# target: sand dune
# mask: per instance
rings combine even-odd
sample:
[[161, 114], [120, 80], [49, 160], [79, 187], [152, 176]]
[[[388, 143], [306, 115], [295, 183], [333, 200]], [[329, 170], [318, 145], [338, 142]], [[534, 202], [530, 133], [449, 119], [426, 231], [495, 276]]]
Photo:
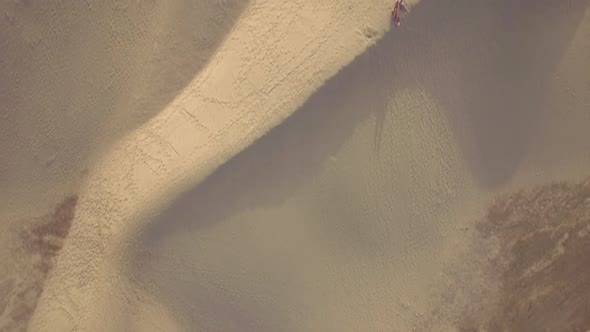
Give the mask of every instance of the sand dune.
[[[259, 2], [246, 4], [242, 2], [213, 2], [211, 8], [185, 3], [143, 7], [135, 3], [98, 7], [34, 9], [18, 3], [7, 9], [7, 25], [15, 25], [6, 39], [13, 51], [6, 59], [5, 71], [10, 72], [21, 57], [25, 65], [36, 65], [25, 56], [33, 57], [27, 28], [48, 32], [48, 39], [41, 35], [33, 41], [40, 42], [50, 39], [48, 55], [41, 54], [39, 67], [48, 69], [47, 73], [29, 73], [18, 67], [14, 76], [32, 77], [38, 85], [53, 79], [57, 81], [44, 92], [67, 106], [71, 92], [83, 100], [82, 106], [76, 104], [62, 112], [59, 103], [48, 116], [10, 114], [4, 125], [22, 131], [2, 149], [11, 157], [3, 166], [12, 181], [6, 180], [8, 203], [7, 223], [19, 229], [25, 218], [42, 214], [25, 207], [50, 196], [63, 196], [75, 190], [79, 198], [73, 227], [46, 289], [53, 289], [53, 280], [59, 280], [56, 285], [78, 293], [82, 302], [94, 304], [93, 294], [102, 292], [102, 287], [87, 285], [103, 279], [98, 275], [111, 273], [101, 263], [119, 267], [120, 262], [106, 258], [104, 249], [117, 251], [110, 244], [126, 242], [125, 238], [141, 226], [146, 217], [187, 187], [194, 185], [215, 168], [291, 113], [320, 85], [374, 41], [387, 28], [388, 18], [380, 14], [389, 7], [385, 4], [340, 5], [329, 1], [294, 3]], [[51, 153], [52, 144], [66, 146], [42, 166], [19, 169], [36, 150]], [[14, 85], [7, 95], [16, 107], [26, 109], [27, 95], [38, 91]], [[39, 291], [35, 281], [26, 281], [12, 298], [35, 297]], [[208, 56], [197, 75], [172, 78], [194, 56], [196, 71]], [[31, 305], [19, 306], [12, 301], [8, 311], [20, 317], [33, 310]], [[135, 70], [117, 75], [119, 67], [126, 69], [134, 57], [148, 57]], [[38, 308], [39, 316], [52, 315], [53, 306], [62, 301], [51, 298], [46, 310], [42, 303]], [[35, 126], [40, 116], [49, 133], [31, 129], [31, 135], [26, 135], [27, 125]], [[60, 247], [58, 233], [39, 236], [54, 247]], [[32, 135], [36, 144], [20, 153], [11, 154], [13, 146], [26, 145]], [[151, 32], [136, 45], [123, 38], [127, 30], [132, 40], [146, 30]], [[7, 280], [17, 280], [38, 263], [6, 276]], [[35, 227], [24, 231], [24, 237], [34, 239], [39, 237]], [[11, 241], [28, 253], [33, 245], [22, 244], [17, 237]], [[33, 252], [36, 261], [52, 257], [48, 252]], [[216, 36], [224, 39], [214, 51], [207, 49], [207, 42], [214, 46]], [[88, 175], [84, 180], [74, 179], [86, 166]], [[65, 58], [84, 62], [68, 68]], [[89, 144], [78, 147], [66, 144], [70, 140]], [[157, 68], [160, 61], [172, 61], [169, 67]], [[218, 26], [209, 27], [217, 15], [221, 17]], [[236, 22], [234, 14], [241, 8], [245, 10]], [[53, 317], [54, 328], [60, 328], [60, 320]], [[84, 86], [82, 78], [99, 87]], [[37, 102], [42, 106], [52, 99], [48, 97]], [[55, 217], [40, 218], [51, 225]], [[72, 315], [88, 315], [87, 308]], [[40, 25], [33, 24], [36, 9]], [[103, 60], [115, 68], [101, 67]], [[56, 290], [63, 299], [70, 295]], [[115, 93], [102, 95], [103, 88]], [[96, 117], [96, 121], [85, 121], [86, 117]], [[161, 48], [161, 57], [152, 55]], [[65, 120], [61, 126], [55, 125], [57, 120]], [[105, 49], [95, 56], [91, 51]], [[44, 172], [37, 171], [39, 167], [48, 167]], [[74, 49], [68, 58], [68, 46]], [[151, 96], [153, 90], [162, 95]], [[116, 101], [118, 92], [123, 100]], [[79, 22], [87, 14], [87, 21]], [[81, 31], [79, 36], [70, 31]]]
[[[0, 309], [7, 298], [2, 318], [11, 328], [24, 327], [33, 313], [30, 330], [139, 331], [440, 331], [476, 329], [534, 331], [545, 325], [555, 330], [588, 329], [587, 298], [575, 294], [589, 288], [583, 279], [570, 279], [569, 301], [562, 302], [534, 271], [569, 268], [577, 276], [588, 273], [573, 253], [587, 252], [587, 184], [547, 186], [511, 196], [514, 189], [562, 181], [579, 181], [590, 174], [590, 76], [582, 69], [590, 67], [590, 14], [587, 1], [496, 1], [426, 1], [413, 7], [401, 29], [388, 31], [389, 3], [327, 1], [236, 1], [121, 5], [39, 8], [24, 3], [6, 4], [2, 35], [8, 56], [2, 58], [3, 104], [8, 106], [0, 123], [2, 210], [3, 257], [10, 271], [0, 281]], [[520, 253], [535, 279], [516, 299], [511, 266]], [[542, 231], [535, 232], [536, 210], [545, 217], [542, 229], [555, 229], [547, 242]], [[527, 319], [507, 315], [528, 305]], [[69, 194], [75, 194], [52, 213], [45, 212]], [[567, 283], [570, 275], [554, 273], [555, 283]], [[504, 233], [503, 224], [529, 231]], [[505, 196], [485, 214], [496, 195]], [[34, 270], [34, 279], [22, 278]]]

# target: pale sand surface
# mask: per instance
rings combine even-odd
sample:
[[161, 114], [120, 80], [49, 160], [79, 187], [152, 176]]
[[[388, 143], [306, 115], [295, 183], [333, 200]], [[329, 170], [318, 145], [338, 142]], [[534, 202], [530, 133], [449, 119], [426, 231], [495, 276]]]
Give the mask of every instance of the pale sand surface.
[[[590, 15], [587, 1], [538, 1], [531, 7], [520, 1], [426, 1], [414, 7], [401, 29], [388, 32], [389, 2], [290, 1], [214, 2], [208, 8], [178, 4], [141, 7], [135, 21], [112, 18], [130, 8], [58, 8], [27, 23], [25, 14], [11, 11], [3, 23], [15, 29], [1, 34], [11, 48], [0, 68], [14, 77], [0, 95], [15, 112], [2, 111], [1, 170], [3, 259], [10, 272], [0, 275], [0, 305], [6, 325], [12, 316], [25, 322], [35, 310], [30, 330], [149, 331], [408, 331], [496, 330], [539, 331], [540, 326], [556, 330], [589, 329], [588, 295], [584, 257], [589, 257], [589, 183], [540, 187], [511, 196], [514, 190], [566, 180], [577, 183], [590, 173], [590, 74]], [[59, 29], [74, 19], [87, 18], [68, 34]], [[67, 47], [78, 62], [59, 60], [58, 52]], [[35, 43], [46, 43], [47, 55], [26, 49]], [[87, 87], [76, 78], [82, 68], [89, 69]], [[74, 196], [53, 213], [51, 207], [73, 192]], [[218, 17], [215, 29], [197, 19]], [[570, 297], [562, 301], [550, 287], [565, 284], [557, 289]], [[61, 251], [62, 228], [72, 226]], [[34, 303], [44, 287], [38, 306], [18, 308], [21, 303]], [[486, 214], [487, 207], [499, 193], [503, 198]], [[129, 28], [120, 40], [109, 32]], [[211, 48], [204, 47], [195, 36], [204, 36]], [[540, 271], [558, 281], [536, 278]], [[38, 225], [54, 225], [55, 232]], [[514, 289], [525, 282], [532, 287]]]

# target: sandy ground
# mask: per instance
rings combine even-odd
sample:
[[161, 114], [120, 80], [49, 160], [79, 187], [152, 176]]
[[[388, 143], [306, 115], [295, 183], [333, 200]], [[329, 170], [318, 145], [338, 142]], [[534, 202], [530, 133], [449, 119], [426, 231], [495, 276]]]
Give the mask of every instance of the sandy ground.
[[413, 6], [401, 29], [389, 30], [389, 3], [382, 1], [240, 1], [85, 4], [52, 3], [44, 7], [20, 1], [2, 4], [1, 61], [0, 182], [1, 259], [0, 286], [0, 330], [167, 331], [531, 331], [587, 331], [590, 327], [588, 270], [590, 253], [590, 171], [590, 74], [590, 13], [588, 1], [537, 1], [533, 7], [522, 1], [425, 1]]

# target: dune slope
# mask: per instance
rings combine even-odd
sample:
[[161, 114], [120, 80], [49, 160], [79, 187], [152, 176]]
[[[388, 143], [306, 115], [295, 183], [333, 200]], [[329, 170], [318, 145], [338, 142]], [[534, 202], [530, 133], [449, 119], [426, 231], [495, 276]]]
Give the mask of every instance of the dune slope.
[[[144, 309], [129, 304], [129, 297], [144, 296], [121, 271], [127, 264], [127, 248], [150, 218], [180, 193], [194, 186], [220, 165], [296, 110], [315, 89], [374, 42], [388, 27], [388, 5], [383, 3], [338, 3], [331, 1], [294, 1], [286, 2], [260, 1], [249, 4], [208, 62], [172, 101], [150, 119], [106, 148], [94, 163], [80, 191], [74, 219], [66, 241], [48, 278], [31, 326], [32, 330], [66, 329], [78, 326], [91, 330], [116, 330], [128, 324], [141, 324], [130, 328], [147, 329], [134, 313]], [[144, 310], [157, 311], [144, 317], [167, 317], [166, 311], [160, 311], [156, 301]], [[163, 35], [172, 38], [175, 31]], [[104, 321], [105, 314], [113, 319]], [[167, 319], [172, 326], [175, 320]]]
[[[587, 297], [572, 295], [565, 305], [558, 304], [558, 290], [546, 290], [547, 282], [538, 278], [526, 289], [515, 288], [515, 274], [510, 272], [511, 257], [534, 270], [536, 260], [545, 261], [551, 270], [569, 264], [572, 275], [552, 274], [554, 282], [586, 286], [578, 277], [584, 271], [584, 260], [570, 259], [587, 252], [588, 237], [579, 237], [562, 258], [553, 261], [551, 253], [565, 233], [575, 234], [587, 224], [587, 206], [581, 205], [557, 234], [546, 241], [533, 231], [536, 213], [549, 215], [547, 221], [539, 221], [539, 227], [554, 227], [572, 204], [587, 199], [587, 184], [546, 186], [513, 196], [531, 195], [503, 217], [486, 217], [499, 209], [493, 198], [501, 194], [504, 201], [512, 200], [512, 190], [564, 180], [576, 182], [587, 176], [590, 157], [588, 76], [578, 70], [588, 67], [590, 19], [587, 2], [573, 1], [556, 8], [551, 1], [539, 1], [534, 8], [506, 0], [499, 5], [469, 1], [423, 2], [399, 31], [390, 33], [325, 84], [295, 114], [154, 217], [135, 244], [126, 270], [149, 297], [158, 301], [181, 325], [203, 330], [300, 331], [418, 331], [489, 330], [537, 331], [540, 325], [551, 323], [556, 331], [587, 327]], [[496, 222], [528, 227], [522, 234], [480, 232]], [[535, 309], [527, 320], [514, 316], [524, 305]], [[513, 216], [531, 210], [520, 222]], [[530, 251], [513, 244], [521, 239]], [[510, 296], [518, 291], [523, 301]]]

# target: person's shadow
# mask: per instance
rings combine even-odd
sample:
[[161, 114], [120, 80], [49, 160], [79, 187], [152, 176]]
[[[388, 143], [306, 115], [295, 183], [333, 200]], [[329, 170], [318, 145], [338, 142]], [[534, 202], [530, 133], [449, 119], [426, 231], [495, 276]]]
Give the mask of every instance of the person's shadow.
[[[530, 139], [536, 124], [552, 108], [544, 102], [546, 88], [563, 53], [567, 48], [588, 4], [586, 0], [558, 1], [545, 0], [533, 1], [506, 0], [488, 1], [458, 0], [433, 0], [423, 2], [405, 17], [400, 28], [391, 30], [374, 46], [331, 79], [287, 120], [220, 168], [196, 188], [184, 194], [150, 223], [138, 240], [136, 258], [130, 268], [132, 274], [157, 286], [159, 298], [175, 311], [184, 311], [177, 304], [177, 296], [199, 301], [200, 293], [173, 286], [174, 281], [162, 280], [150, 275], [148, 252], [157, 253], [161, 240], [178, 233], [190, 232], [219, 223], [247, 209], [270, 207], [280, 204], [313, 179], [324, 167], [325, 162], [350, 138], [358, 124], [372, 115], [378, 122], [372, 148], [383, 154], [382, 136], [387, 135], [381, 124], [397, 109], [389, 107], [391, 96], [402, 89], [418, 89], [435, 100], [437, 111], [443, 112], [451, 125], [459, 149], [474, 179], [484, 188], [494, 188], [508, 182], [531, 143]], [[177, 252], [179, 256], [190, 257], [191, 252]], [[268, 307], [269, 312], [278, 313], [277, 307]]]

